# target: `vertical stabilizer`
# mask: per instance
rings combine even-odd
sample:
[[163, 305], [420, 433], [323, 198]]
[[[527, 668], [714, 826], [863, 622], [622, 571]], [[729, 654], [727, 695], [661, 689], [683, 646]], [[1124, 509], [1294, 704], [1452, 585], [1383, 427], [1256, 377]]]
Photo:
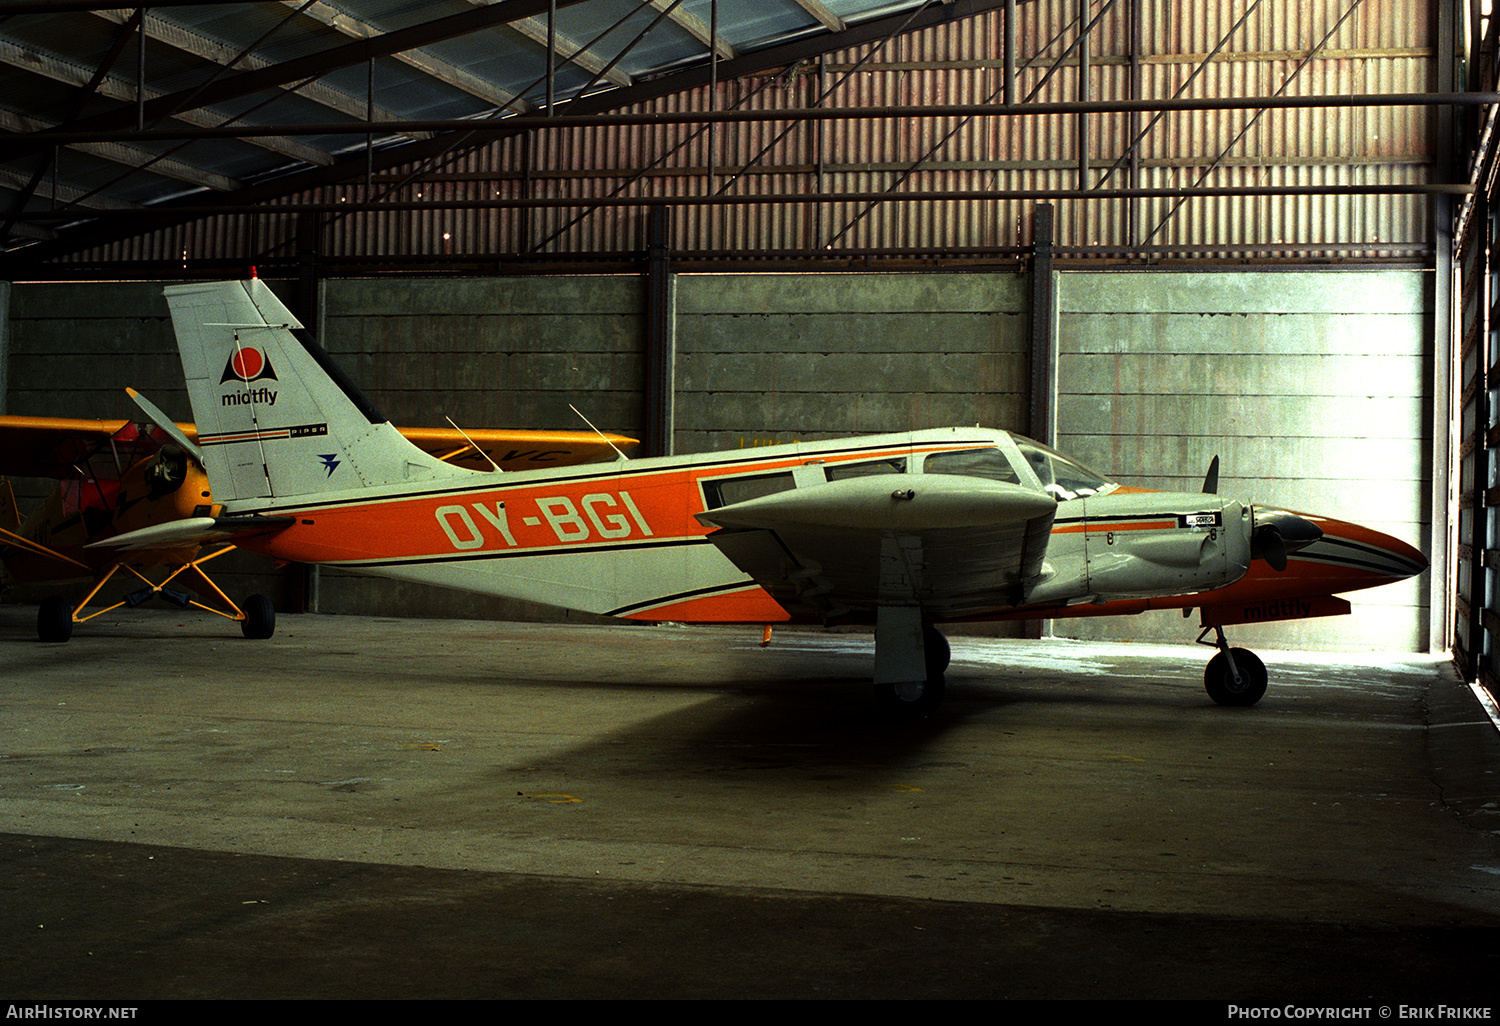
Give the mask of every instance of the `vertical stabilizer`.
[[197, 283], [169, 286], [164, 291], [170, 307], [203, 456], [215, 501], [228, 504], [240, 500], [290, 500], [315, 494], [441, 478], [465, 477], [474, 473], [434, 459], [407, 441], [355, 388], [262, 281], [255, 279], [241, 282]]

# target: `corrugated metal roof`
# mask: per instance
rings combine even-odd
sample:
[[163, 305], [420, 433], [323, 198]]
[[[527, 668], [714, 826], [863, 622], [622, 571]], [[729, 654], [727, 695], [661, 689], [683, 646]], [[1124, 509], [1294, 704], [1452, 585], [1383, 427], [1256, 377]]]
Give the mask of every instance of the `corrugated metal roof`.
[[[621, 88], [708, 58], [711, 24], [721, 58], [738, 55], [838, 24], [923, 6], [923, 0], [898, 3], [798, 0], [555, 0], [555, 22], [549, 27], [546, 0], [512, 0], [491, 4], [459, 0], [326, 0], [250, 3], [169, 3], [132, 14], [129, 9], [79, 9], [82, 5], [9, 0], [0, 4], [0, 128], [9, 138], [0, 155], [0, 209], [6, 212], [8, 248], [54, 237], [68, 222], [12, 222], [16, 215], [66, 207], [82, 218], [92, 209], [157, 204], [191, 192], [218, 193], [326, 164], [367, 144], [362, 135], [303, 135], [189, 142], [141, 139], [37, 148], [48, 130], [83, 128], [105, 133], [138, 127], [305, 126], [353, 122], [449, 120], [531, 112], [594, 91]], [[191, 92], [242, 79], [251, 84], [205, 104]], [[255, 89], [247, 73], [270, 70], [271, 88]], [[294, 78], [274, 74], [298, 61], [309, 62]], [[411, 137], [381, 131], [378, 143], [394, 145]], [[469, 22], [444, 32], [444, 19], [469, 18]], [[404, 35], [416, 45], [383, 45]], [[352, 52], [366, 39], [373, 41], [369, 53]], [[166, 113], [150, 105], [171, 96]], [[549, 76], [548, 40], [556, 47]]]
[[[673, 201], [672, 249], [705, 261], [753, 254], [1003, 258], [1027, 245], [1030, 207], [1059, 195], [1058, 248], [1091, 259], [1255, 256], [1425, 260], [1433, 244], [1429, 188], [1444, 174], [1433, 111], [1410, 105], [1261, 110], [1228, 102], [1238, 98], [1421, 93], [1439, 79], [1434, 0], [1178, 0], [1156, 5], [1091, 0], [1085, 76], [1080, 73], [1080, 0], [1024, 0], [1008, 56], [1002, 0], [886, 3], [812, 0], [555, 0], [553, 101], [561, 114], [645, 114], [663, 122], [536, 128], [535, 113], [547, 103], [547, 0], [218, 4], [152, 7], [145, 18], [145, 75], [137, 77], [140, 38], [128, 10], [39, 12], [40, 3], [1, 0], [0, 59], [0, 123], [14, 147], [0, 154], [0, 191], [13, 253], [82, 267], [139, 261], [153, 266], [295, 259], [299, 248], [351, 265], [495, 267], [506, 262], [633, 254], [645, 247], [643, 202]], [[1200, 110], [890, 117], [875, 110], [1000, 102], [1007, 55], [1016, 66], [1015, 96], [1028, 104], [1201, 101]], [[222, 123], [274, 126], [288, 133], [181, 141], [134, 132], [140, 83], [145, 121], [210, 130]], [[671, 118], [742, 111], [745, 119], [710, 125]], [[31, 148], [48, 130], [73, 132], [66, 147]], [[174, 212], [158, 229], [124, 206]], [[797, 116], [820, 105], [845, 111], [833, 121]], [[299, 237], [298, 219], [311, 211], [317, 225]], [[383, 123], [366, 148], [365, 119]], [[471, 138], [452, 119], [486, 130]], [[691, 205], [719, 193], [720, 206]]]

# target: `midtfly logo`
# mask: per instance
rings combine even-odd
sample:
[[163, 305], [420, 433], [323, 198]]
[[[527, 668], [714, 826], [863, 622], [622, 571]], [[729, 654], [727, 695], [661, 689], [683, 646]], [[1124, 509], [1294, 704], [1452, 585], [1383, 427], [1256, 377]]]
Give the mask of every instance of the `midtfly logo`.
[[263, 380], [278, 380], [274, 370], [268, 358], [258, 349], [246, 346], [237, 348], [228, 359], [221, 378], [221, 384], [236, 380], [247, 383]]

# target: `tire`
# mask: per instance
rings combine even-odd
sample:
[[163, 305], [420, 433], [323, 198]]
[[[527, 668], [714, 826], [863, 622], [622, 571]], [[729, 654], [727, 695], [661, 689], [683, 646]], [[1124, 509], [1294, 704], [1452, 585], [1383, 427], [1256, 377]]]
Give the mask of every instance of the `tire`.
[[938, 674], [921, 683], [876, 684], [876, 696], [883, 709], [896, 718], [905, 721], [922, 720], [932, 715], [944, 699], [946, 688], [945, 679], [942, 674]]
[[1231, 651], [1242, 680], [1237, 687], [1225, 655], [1222, 651], [1211, 659], [1205, 670], [1204, 678], [1206, 690], [1215, 703], [1229, 707], [1247, 707], [1255, 705], [1267, 691], [1268, 674], [1263, 663], [1251, 650], [1234, 647]]
[[248, 597], [243, 604], [244, 619], [241, 623], [244, 638], [259, 640], [270, 638], [274, 633], [276, 617], [274, 607], [269, 598], [263, 595], [257, 594]]
[[37, 625], [39, 639], [43, 642], [56, 643], [66, 642], [70, 639], [73, 628], [73, 609], [62, 597], [52, 596], [43, 600], [39, 607]]
[[923, 630], [926, 671], [929, 678], [942, 677], [951, 662], [951, 649], [948, 641], [944, 635], [931, 625], [924, 625]]

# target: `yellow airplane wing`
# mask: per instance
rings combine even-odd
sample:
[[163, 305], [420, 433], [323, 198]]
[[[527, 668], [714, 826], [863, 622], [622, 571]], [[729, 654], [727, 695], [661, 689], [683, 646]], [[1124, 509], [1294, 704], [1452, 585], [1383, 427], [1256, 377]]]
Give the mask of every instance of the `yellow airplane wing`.
[[67, 478], [77, 475], [76, 465], [85, 460], [126, 425], [128, 421], [15, 416], [0, 416], [0, 476]]
[[[453, 463], [475, 469], [489, 469], [491, 458], [503, 471], [510, 471], [574, 465], [608, 460], [638, 445], [638, 440], [618, 435], [607, 435], [578, 431], [527, 431], [494, 429], [400, 428], [402, 435], [430, 454]], [[476, 445], [484, 454], [475, 451]]]
[[[588, 432], [481, 429], [461, 431], [450, 428], [400, 428], [403, 435], [429, 453], [464, 466], [480, 469], [488, 468], [490, 458], [505, 471], [564, 466], [607, 460], [639, 444], [632, 438]], [[20, 416], [0, 416], [0, 476], [67, 478], [77, 475], [77, 466], [129, 425], [129, 421]], [[177, 425], [191, 441], [197, 442], [196, 425], [185, 423]]]

